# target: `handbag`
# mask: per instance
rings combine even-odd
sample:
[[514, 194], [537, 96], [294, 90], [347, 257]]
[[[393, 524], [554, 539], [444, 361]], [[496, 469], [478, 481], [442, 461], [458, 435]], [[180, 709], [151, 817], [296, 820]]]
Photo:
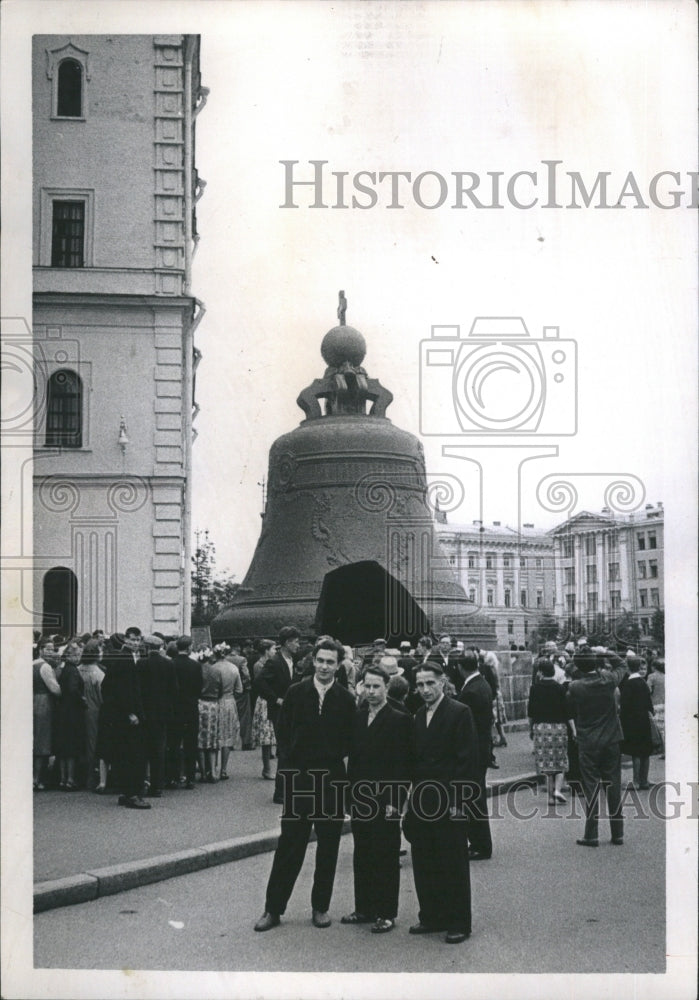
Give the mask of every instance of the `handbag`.
[[661, 754], [664, 750], [663, 739], [653, 713], [649, 712], [650, 733], [651, 745], [651, 754]]

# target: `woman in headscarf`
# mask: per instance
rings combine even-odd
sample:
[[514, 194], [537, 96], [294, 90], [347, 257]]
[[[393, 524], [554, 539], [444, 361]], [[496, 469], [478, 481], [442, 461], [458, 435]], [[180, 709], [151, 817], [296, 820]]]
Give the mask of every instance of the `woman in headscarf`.
[[84, 684], [78, 668], [82, 652], [80, 644], [76, 641], [71, 641], [65, 647], [63, 653], [63, 667], [59, 680], [62, 695], [59, 702], [57, 751], [60, 769], [60, 789], [66, 791], [75, 791], [78, 787], [76, 780], [76, 760], [83, 754], [85, 746], [85, 719], [86, 703], [84, 697]]
[[200, 773], [200, 781], [215, 782], [218, 769], [219, 749], [219, 703], [222, 695], [223, 681], [218, 658], [211, 649], [204, 649], [199, 654], [202, 664], [202, 687], [198, 702], [199, 712], [199, 722], [198, 745]]

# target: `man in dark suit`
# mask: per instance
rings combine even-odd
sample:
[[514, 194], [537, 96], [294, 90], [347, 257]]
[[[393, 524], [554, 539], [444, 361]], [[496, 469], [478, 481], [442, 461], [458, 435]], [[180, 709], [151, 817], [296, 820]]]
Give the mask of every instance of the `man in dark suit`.
[[413, 873], [419, 905], [419, 922], [410, 928], [410, 934], [422, 934], [445, 930], [447, 943], [460, 943], [471, 934], [471, 902], [468, 845], [465, 818], [468, 799], [472, 796], [478, 765], [477, 737], [470, 708], [444, 695], [445, 677], [440, 665], [429, 660], [417, 670], [416, 685], [424, 704], [415, 717], [413, 785], [404, 823], [404, 832], [412, 847]]
[[317, 641], [314, 651], [314, 676], [291, 686], [284, 698], [276, 725], [279, 765], [284, 781], [284, 808], [281, 821], [281, 830], [267, 887], [265, 912], [255, 925], [255, 931], [265, 931], [279, 924], [302, 866], [311, 831], [314, 827], [317, 840], [316, 862], [311, 900], [313, 925], [320, 928], [330, 927], [329, 909], [344, 818], [344, 792], [347, 784], [344, 760], [350, 749], [353, 722], [356, 709], [353, 696], [334, 679], [344, 652], [340, 644], [329, 638]]
[[478, 784], [478, 791], [476, 797], [470, 804], [471, 813], [468, 825], [469, 857], [470, 861], [489, 859], [492, 855], [492, 841], [487, 810], [486, 783], [486, 773], [492, 750], [492, 696], [491, 689], [479, 670], [478, 657], [474, 651], [468, 650], [456, 661], [462, 682], [456, 699], [471, 710], [476, 731], [478, 748], [478, 763], [476, 779]]
[[[295, 657], [298, 652], [300, 643], [300, 631], [293, 626], [286, 626], [280, 629], [277, 652], [266, 661], [256, 680], [256, 694], [266, 700], [268, 708], [268, 717], [274, 728], [277, 746], [279, 747], [278, 719], [285, 695], [290, 687], [296, 680], [294, 672]], [[273, 799], [276, 804], [283, 804], [283, 791], [281, 774], [278, 768]]]
[[460, 685], [460, 678], [456, 664], [457, 655], [453, 649], [452, 645], [451, 636], [447, 634], [443, 634], [439, 639], [437, 647], [432, 649], [427, 662], [434, 662], [440, 666], [446, 678], [456, 690]]
[[179, 787], [181, 774], [183, 771], [185, 783], [184, 787], [188, 790], [195, 790], [195, 772], [198, 744], [198, 702], [202, 686], [202, 670], [201, 663], [191, 655], [192, 640], [190, 636], [184, 635], [176, 639], [177, 653], [173, 660], [173, 664], [177, 683], [177, 691], [173, 721], [170, 729], [168, 759], [168, 787]]
[[623, 819], [621, 795], [621, 756], [620, 745], [623, 735], [616, 704], [616, 689], [628, 672], [628, 666], [619, 656], [602, 647], [585, 648], [575, 654], [574, 662], [577, 673], [568, 686], [567, 699], [574, 712], [578, 746], [581, 777], [586, 804], [586, 819], [583, 838], [576, 841], [579, 846], [598, 847], [599, 800], [602, 789], [605, 793], [610, 823], [612, 844], [623, 845]]
[[348, 770], [350, 785], [350, 811], [354, 844], [353, 862], [355, 910], [340, 921], [345, 924], [373, 923], [372, 933], [383, 933], [393, 929], [398, 907], [400, 872], [400, 815], [410, 782], [412, 725], [409, 714], [395, 711], [387, 702], [389, 676], [381, 666], [371, 666], [366, 669], [363, 683], [364, 703], [355, 716]]
[[140, 680], [145, 717], [144, 724], [145, 746], [150, 778], [149, 797], [161, 798], [165, 779], [165, 759], [168, 729], [173, 723], [177, 693], [177, 685], [175, 669], [173, 661], [163, 654], [163, 641], [159, 636], [149, 635], [143, 640], [148, 654], [140, 662]]
[[150, 805], [141, 798], [146, 765], [144, 734], [145, 713], [142, 698], [138, 663], [142, 637], [140, 629], [131, 627], [126, 630], [123, 649], [105, 658], [105, 676], [102, 683], [102, 693], [104, 712], [110, 726], [109, 742], [114, 751], [113, 770], [116, 788], [121, 792], [118, 800], [119, 804], [133, 809], [150, 809]]

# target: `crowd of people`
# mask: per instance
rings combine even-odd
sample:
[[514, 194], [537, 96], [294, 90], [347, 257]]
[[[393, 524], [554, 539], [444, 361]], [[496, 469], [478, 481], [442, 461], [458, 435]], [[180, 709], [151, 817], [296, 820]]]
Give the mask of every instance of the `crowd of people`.
[[[650, 755], [655, 752], [664, 758], [664, 695], [665, 665], [663, 657], [653, 655], [646, 659], [630, 649], [624, 654], [626, 672], [607, 676], [604, 681], [595, 673], [598, 691], [590, 686], [590, 678], [581, 693], [580, 685], [571, 686], [572, 680], [587, 676], [585, 665], [599, 665], [598, 656], [605, 655], [608, 668], [615, 654], [597, 647], [591, 647], [583, 637], [577, 644], [570, 642], [561, 650], [554, 641], [547, 642], [533, 663], [532, 680], [528, 703], [528, 713], [537, 771], [546, 781], [550, 805], [564, 801], [564, 778], [573, 791], [581, 790], [583, 786], [576, 716], [580, 711], [580, 698], [589, 694], [589, 700], [599, 702], [592, 706], [592, 711], [605, 714], [596, 724], [602, 731], [594, 735], [596, 744], [608, 745], [631, 757], [634, 778], [627, 787], [631, 790], [647, 790]], [[588, 733], [583, 735], [582, 744], [591, 742]]]
[[[274, 721], [288, 685], [312, 674], [312, 642], [303, 642], [297, 628], [283, 629], [277, 641], [269, 639], [194, 648], [189, 636], [143, 635], [139, 628], [133, 627], [108, 636], [101, 630], [72, 637], [35, 634], [33, 661], [34, 755], [33, 779], [35, 791], [88, 789], [102, 795], [115, 788], [130, 807], [147, 808], [146, 797], [160, 797], [165, 789], [194, 789], [197, 782], [227, 781], [230, 751], [261, 749], [262, 778], [273, 781], [276, 744]], [[415, 687], [415, 667], [430, 656], [448, 665], [449, 692], [458, 681], [453, 660], [464, 649], [445, 635], [435, 647], [427, 636], [413, 650], [407, 641], [392, 649], [380, 638], [364, 653], [345, 645], [337, 680], [362, 702], [364, 669], [380, 662], [389, 675], [389, 704], [413, 715], [421, 703]], [[506, 722], [495, 653], [479, 653], [479, 662], [493, 694], [494, 723], [500, 735], [495, 745], [507, 745], [501, 725]], [[489, 766], [498, 767], [491, 752]], [[278, 789], [274, 801], [282, 801]]]
[[[486, 771], [498, 766], [492, 748], [505, 745], [506, 716], [497, 654], [455, 642], [447, 635], [390, 648], [382, 637], [363, 653], [324, 635], [309, 644], [295, 626], [286, 626], [276, 638], [193, 649], [191, 636], [170, 639], [132, 627], [107, 637], [99, 631], [78, 637], [36, 636], [33, 669], [34, 711], [34, 789], [89, 790], [117, 794], [119, 805], [144, 810], [166, 790], [195, 790], [196, 783], [228, 780], [231, 750], [261, 750], [261, 779], [274, 782], [273, 801], [283, 805], [280, 837], [267, 888], [265, 911], [254, 929], [265, 932], [279, 923], [302, 865], [312, 829], [318, 842], [311, 906], [314, 926], [326, 928], [342, 824], [349, 812], [354, 840], [355, 911], [342, 918], [348, 924], [371, 923], [376, 934], [393, 929], [397, 910], [401, 829], [412, 848], [413, 873], [420, 910], [411, 934], [445, 931], [449, 944], [467, 939], [471, 926], [469, 862], [491, 859], [493, 850], [486, 800]], [[528, 713], [537, 771], [545, 778], [551, 806], [565, 801], [564, 791], [577, 786], [585, 799], [586, 817], [582, 846], [597, 847], [600, 790], [606, 794], [613, 845], [623, 844], [621, 753], [632, 756], [634, 789], [648, 788], [649, 756], [661, 749], [664, 732], [664, 660], [655, 657], [650, 675], [647, 662], [631, 650], [624, 656], [581, 640], [562, 649], [547, 642], [533, 661]]]

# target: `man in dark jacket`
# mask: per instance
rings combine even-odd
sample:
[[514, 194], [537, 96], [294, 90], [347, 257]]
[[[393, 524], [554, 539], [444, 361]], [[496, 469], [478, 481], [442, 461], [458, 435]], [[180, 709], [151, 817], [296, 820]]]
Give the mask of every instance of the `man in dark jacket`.
[[[292, 626], [285, 626], [280, 630], [277, 651], [264, 665], [256, 681], [256, 694], [267, 701], [268, 717], [274, 728], [277, 746], [279, 747], [278, 719], [285, 695], [295, 679], [295, 659], [300, 643], [300, 631]], [[276, 804], [283, 804], [282, 778], [278, 768], [273, 799]]]
[[627, 665], [614, 653], [602, 647], [596, 647], [591, 650], [587, 648], [575, 654], [574, 662], [577, 673], [569, 685], [567, 697], [574, 714], [579, 752], [581, 778], [586, 802], [586, 820], [583, 838], [576, 840], [579, 846], [598, 847], [599, 792], [604, 788], [609, 812], [612, 844], [623, 845], [623, 820], [621, 798], [621, 757], [620, 746], [623, 736], [616, 705], [616, 689], [629, 670]]
[[202, 664], [191, 655], [192, 640], [190, 636], [185, 635], [176, 639], [177, 653], [173, 661], [177, 687], [173, 721], [170, 729], [169, 746], [168, 785], [173, 788], [179, 786], [180, 772], [184, 770], [185, 786], [187, 790], [195, 790], [195, 772], [198, 744], [198, 703], [202, 685]]
[[469, 853], [469, 860], [488, 860], [492, 855], [492, 842], [487, 809], [486, 782], [486, 774], [492, 751], [492, 698], [491, 689], [479, 670], [478, 657], [474, 651], [468, 650], [456, 661], [462, 682], [457, 698], [460, 703], [469, 707], [472, 713], [477, 736], [478, 752], [478, 762], [476, 778], [478, 785], [478, 792], [471, 804], [471, 814], [468, 825]]
[[364, 703], [355, 715], [348, 769], [350, 785], [350, 812], [354, 845], [353, 862], [355, 911], [342, 919], [343, 924], [373, 923], [372, 932], [382, 933], [393, 929], [398, 907], [400, 872], [400, 816], [410, 781], [412, 724], [409, 713], [395, 711], [387, 702], [389, 676], [381, 666], [371, 666], [366, 669], [363, 681]]
[[316, 861], [311, 901], [313, 925], [320, 928], [328, 927], [331, 922], [328, 911], [332, 893], [344, 815], [344, 792], [346, 784], [345, 758], [349, 753], [355, 708], [354, 697], [334, 679], [344, 652], [342, 646], [333, 640], [325, 639], [317, 642], [314, 653], [315, 675], [291, 686], [283, 701], [276, 726], [279, 766], [284, 782], [284, 808], [281, 821], [281, 831], [267, 887], [265, 912], [255, 925], [256, 931], [265, 931], [279, 924], [302, 866], [311, 832], [314, 827], [317, 839]]
[[102, 683], [103, 710], [109, 731], [108, 742], [113, 751], [112, 768], [116, 787], [120, 791], [119, 804], [134, 809], [149, 809], [151, 805], [140, 798], [145, 776], [144, 708], [142, 700], [138, 663], [141, 644], [141, 630], [131, 626], [126, 631], [122, 650], [105, 658], [105, 676]]
[[478, 752], [476, 730], [470, 709], [444, 694], [445, 676], [439, 663], [429, 660], [417, 670], [416, 685], [424, 704], [415, 717], [413, 785], [404, 824], [404, 832], [412, 847], [413, 873], [419, 905], [419, 922], [410, 928], [411, 935], [446, 931], [446, 943], [460, 943], [471, 934], [471, 901], [468, 845], [465, 818], [478, 772]]
[[140, 678], [145, 720], [144, 731], [147, 761], [149, 766], [150, 782], [149, 797], [161, 798], [165, 777], [165, 758], [168, 728], [172, 725], [177, 698], [177, 685], [175, 667], [173, 661], [163, 653], [163, 641], [159, 636], [149, 635], [144, 641], [148, 655], [140, 661]]

